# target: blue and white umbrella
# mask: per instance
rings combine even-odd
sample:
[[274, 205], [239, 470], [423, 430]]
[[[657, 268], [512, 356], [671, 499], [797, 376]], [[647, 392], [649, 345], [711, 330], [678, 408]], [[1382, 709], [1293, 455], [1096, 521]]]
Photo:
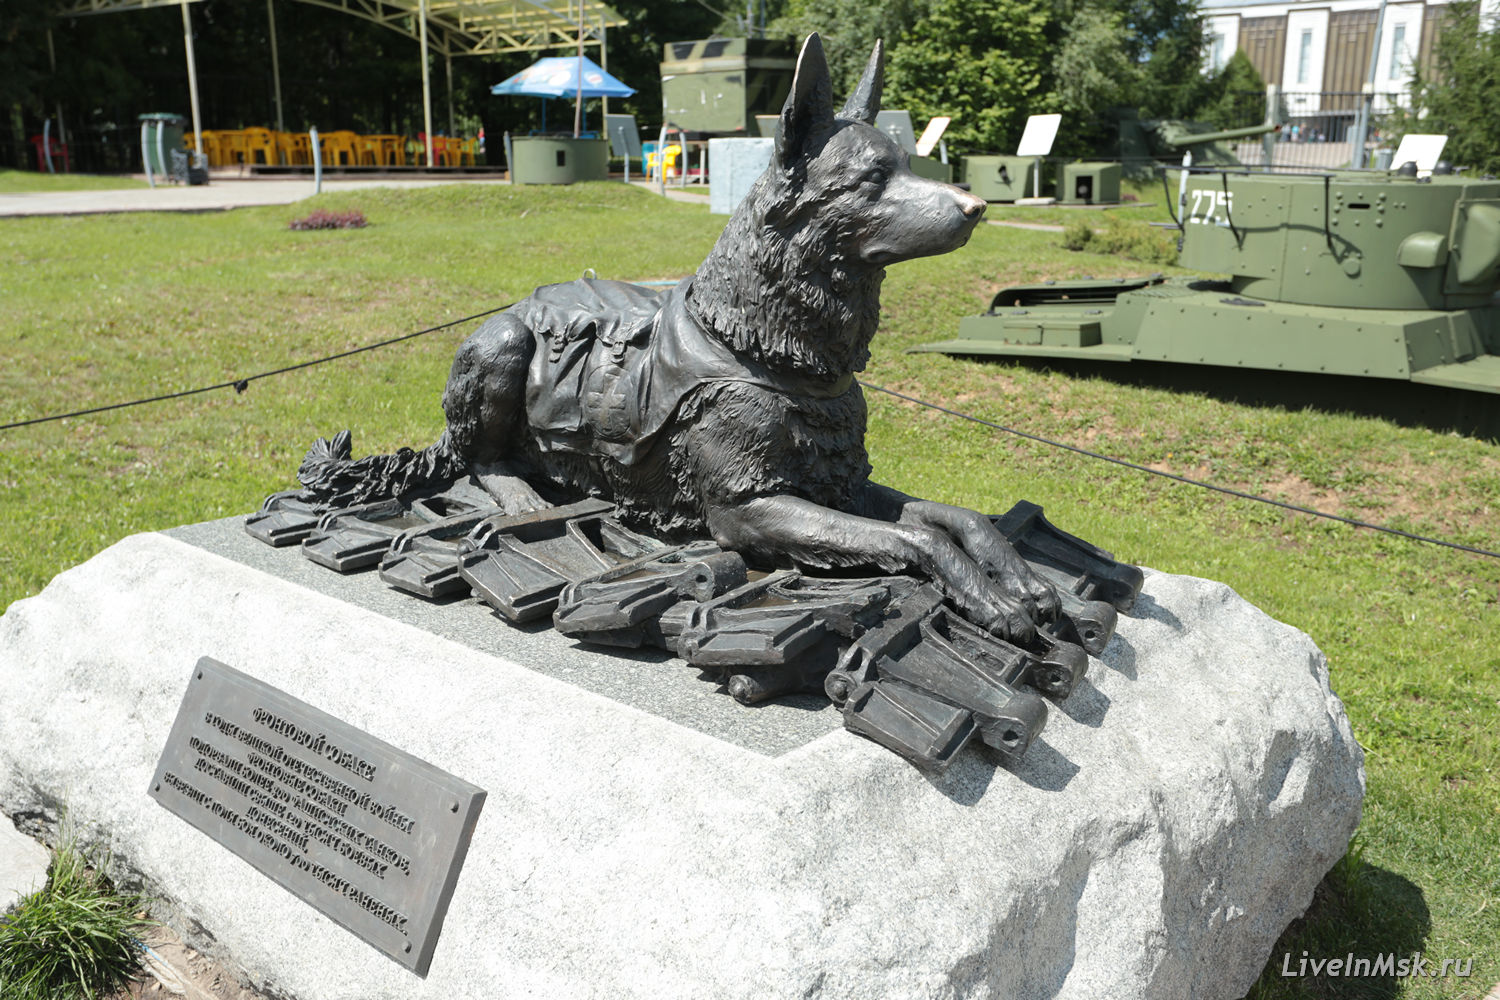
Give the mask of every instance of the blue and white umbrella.
[[[566, 57], [550, 57], [539, 60], [525, 70], [492, 87], [492, 94], [506, 96], [569, 97], [579, 100], [590, 98], [631, 97], [636, 91], [610, 75], [594, 62], [581, 55]], [[545, 131], [546, 105], [544, 99], [543, 110], [543, 131]]]
[[[521, 72], [492, 87], [492, 94], [546, 97], [581, 97], [588, 98], [611, 97], [622, 98], [632, 96], [636, 91], [610, 75], [586, 56], [543, 58]], [[580, 87], [580, 68], [582, 78]]]

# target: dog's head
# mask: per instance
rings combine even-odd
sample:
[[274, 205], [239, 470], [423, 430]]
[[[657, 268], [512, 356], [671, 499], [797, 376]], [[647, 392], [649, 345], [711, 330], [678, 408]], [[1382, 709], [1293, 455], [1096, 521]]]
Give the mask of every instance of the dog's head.
[[879, 292], [887, 264], [951, 251], [966, 243], [986, 204], [954, 186], [915, 176], [902, 149], [873, 125], [881, 100], [883, 55], [877, 43], [860, 84], [841, 110], [835, 113], [830, 78], [820, 39], [814, 33], [803, 46], [792, 88], [778, 123], [773, 161], [734, 214], [688, 291], [688, 303], [701, 322], [735, 350], [776, 369], [791, 369], [832, 382], [864, 367], [879, 320]]
[[822, 235], [827, 250], [849, 269], [880, 268], [898, 261], [948, 252], [964, 245], [986, 206], [984, 201], [948, 184], [916, 176], [910, 169], [908, 155], [888, 136], [874, 126], [883, 87], [883, 51], [878, 41], [861, 80], [839, 112], [834, 110], [829, 72], [819, 35], [811, 34], [800, 52], [793, 85], [778, 122], [770, 181], [781, 190], [766, 221], [776, 227], [801, 224], [833, 228]]

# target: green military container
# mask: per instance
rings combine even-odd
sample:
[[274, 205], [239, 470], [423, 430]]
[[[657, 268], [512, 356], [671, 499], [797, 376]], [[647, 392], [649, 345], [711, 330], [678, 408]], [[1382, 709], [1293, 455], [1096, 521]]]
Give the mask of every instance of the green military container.
[[1092, 162], [1061, 164], [1058, 171], [1058, 201], [1064, 204], [1118, 204], [1120, 200], [1122, 169], [1120, 163]]
[[917, 176], [946, 183], [953, 183], [953, 165], [934, 157], [925, 157], [914, 155], [909, 155], [909, 166], [912, 172]]
[[1412, 172], [1337, 172], [1295, 175], [1214, 170], [1190, 173], [1179, 187], [1183, 266], [1228, 279], [1126, 279], [1052, 282], [1011, 287], [996, 294], [986, 314], [962, 319], [956, 339], [917, 348], [957, 354], [1169, 362], [1387, 378], [1500, 395], [1500, 181], [1441, 175], [1420, 179]]
[[511, 169], [513, 182], [519, 184], [568, 184], [576, 182], [608, 179], [609, 144], [607, 139], [577, 138], [566, 136], [526, 136], [511, 138]]
[[972, 193], [988, 202], [1013, 202], [1019, 199], [1032, 196], [1034, 176], [1037, 168], [1036, 157], [979, 155], [964, 157], [962, 163], [962, 177]]
[[756, 115], [779, 115], [787, 97], [795, 69], [795, 53], [789, 41], [739, 38], [717, 38], [665, 44], [661, 72], [664, 121], [688, 131], [724, 135], [757, 135]]

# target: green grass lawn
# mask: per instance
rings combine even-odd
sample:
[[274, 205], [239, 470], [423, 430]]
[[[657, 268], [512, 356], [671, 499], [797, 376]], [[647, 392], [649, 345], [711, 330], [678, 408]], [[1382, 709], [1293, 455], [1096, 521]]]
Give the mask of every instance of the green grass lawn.
[[25, 171], [0, 168], [0, 194], [89, 190], [110, 190], [145, 187], [148, 183], [127, 176], [109, 175], [97, 175], [59, 172], [54, 174], [35, 171]]
[[[1500, 977], [1500, 562], [1352, 528], [1194, 489], [1042, 446], [870, 392], [870, 451], [878, 479], [908, 492], [998, 513], [1022, 496], [1044, 504], [1053, 521], [1138, 564], [1225, 581], [1269, 613], [1309, 632], [1325, 652], [1367, 758], [1368, 794], [1356, 850], [1326, 878], [1312, 910], [1277, 947], [1254, 997], [1482, 997]], [[687, 275], [715, 240], [724, 218], [616, 183], [556, 189], [466, 186], [325, 196], [311, 203], [226, 213], [0, 220], [0, 423], [214, 383], [379, 340], [513, 301], [538, 284], [574, 279], [591, 267], [604, 277], [646, 281]], [[1344, 413], [1226, 402], [1212, 396], [1017, 365], [903, 353], [906, 346], [951, 336], [959, 317], [981, 311], [1002, 284], [1074, 275], [1119, 276], [1156, 268], [1058, 248], [1059, 234], [981, 226], [967, 248], [949, 256], [894, 266], [886, 283], [883, 330], [865, 379], [989, 419], [1155, 467], [1492, 549], [1500, 548], [1500, 450], [1487, 442]], [[243, 395], [227, 391], [0, 433], [0, 607], [38, 591], [52, 577], [128, 534], [251, 511], [267, 493], [294, 485], [294, 470], [312, 438], [352, 426], [357, 454], [429, 442], [442, 430], [439, 398], [460, 328], [357, 357], [253, 383]], [[1474, 961], [1471, 979], [1388, 981], [1282, 979], [1281, 955], [1323, 957], [1403, 952]], [[363, 210], [371, 224], [363, 230], [288, 232], [287, 221], [316, 207]]]
[[1117, 216], [1124, 219], [1145, 222], [1170, 222], [1176, 205], [1176, 186], [1179, 174], [1168, 173], [1171, 190], [1170, 200], [1159, 178], [1147, 181], [1121, 181], [1121, 204], [1108, 206], [1064, 205], [1060, 204], [1029, 206], [1004, 203], [991, 205], [985, 219], [1062, 225], [1084, 219], [1094, 226], [1101, 226], [1106, 216]]

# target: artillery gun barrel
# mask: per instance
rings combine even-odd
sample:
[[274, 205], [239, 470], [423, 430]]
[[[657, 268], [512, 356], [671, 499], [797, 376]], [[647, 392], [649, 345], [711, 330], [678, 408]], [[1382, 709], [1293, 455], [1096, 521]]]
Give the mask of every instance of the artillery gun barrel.
[[1280, 130], [1282, 126], [1276, 123], [1265, 123], [1258, 125], [1233, 129], [1202, 133], [1188, 133], [1174, 129], [1166, 131], [1162, 136], [1162, 140], [1173, 146], [1184, 147], [1210, 142], [1246, 138]]

